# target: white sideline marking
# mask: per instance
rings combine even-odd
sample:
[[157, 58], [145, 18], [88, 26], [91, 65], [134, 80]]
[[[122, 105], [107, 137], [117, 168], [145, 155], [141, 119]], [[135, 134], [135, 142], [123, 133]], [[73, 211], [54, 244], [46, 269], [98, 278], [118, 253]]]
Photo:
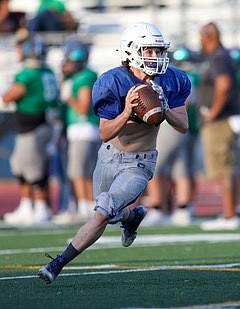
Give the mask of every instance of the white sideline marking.
[[48, 247], [44, 248], [37, 248], [19, 249], [10, 249], [0, 250], [0, 255], [11, 255], [15, 254], [32, 253], [40, 253], [48, 251], [62, 251], [66, 248], [64, 247]]
[[31, 236], [48, 235], [67, 235], [65, 234], [70, 232], [63, 229], [61, 230], [53, 230], [55, 229], [48, 230], [36, 229], [36, 227], [33, 231], [33, 229], [24, 230], [8, 230], [10, 231], [3, 230], [5, 231], [0, 230], [0, 238], [2, 237], [6, 238], [7, 237], [11, 237], [17, 235], [19, 236], [19, 231], [21, 232], [21, 236]]
[[[200, 234], [188, 235], [184, 234], [170, 235], [139, 235], [135, 241], [133, 245], [134, 247], [147, 246], [159, 246], [163, 244], [189, 243], [202, 242], [209, 242], [211, 243], [235, 241], [240, 241], [240, 234], [228, 233], [218, 233], [214, 234]], [[88, 250], [100, 249], [113, 248], [118, 248], [122, 247], [121, 244], [120, 236], [102, 236], [94, 245], [87, 249]], [[66, 247], [47, 247], [43, 248], [37, 248], [15, 249], [6, 249], [0, 250], [0, 255], [22, 254], [25, 253], [34, 253], [50, 251], [63, 251]], [[70, 242], [70, 240], [67, 241]]]
[[[63, 273], [58, 276], [59, 277], [81, 276], [90, 275], [106, 275], [124, 273], [145, 272], [157, 271], [174, 270], [195, 270], [200, 269], [198, 270], [204, 269], [209, 270], [218, 268], [217, 269], [221, 270], [221, 268], [225, 269], [227, 268], [231, 269], [233, 267], [239, 267], [240, 265], [240, 264], [235, 263], [233, 264], [229, 264], [207, 265], [195, 265], [187, 266], [189, 265], [175, 266], [172, 265], [168, 266], [164, 266], [146, 267], [130, 269], [123, 269], [95, 271], [91, 271], [79, 273], [80, 272], [70, 273]], [[0, 281], [8, 280], [25, 279], [30, 279], [37, 278], [39, 277], [34, 275], [30, 275], [28, 276], [20, 276], [4, 277], [0, 277]], [[112, 266], [117, 267], [116, 265], [112, 265]], [[69, 268], [65, 267], [65, 270]], [[69, 269], [71, 269], [70, 266]], [[74, 268], [77, 269], [77, 267]], [[81, 269], [81, 267], [78, 268]]]
[[[138, 235], [134, 243], [134, 245], [142, 245], [157, 244], [168, 243], [197, 242], [203, 241], [208, 242], [212, 242], [235, 241], [239, 241], [240, 239], [240, 234], [234, 233], [229, 234], [225, 233], [220, 233], [212, 234], [208, 233], [210, 234], [189, 234], [191, 235], [185, 234], [163, 235]], [[119, 237], [117, 236], [104, 236], [99, 239], [95, 244], [107, 244], [111, 243], [112, 244], [116, 243], [119, 244]]]
[[[172, 307], [162, 308], [164, 307], [152, 308], [154, 307], [148, 308], [149, 309], [217, 309], [224, 308], [224, 309], [228, 308], [232, 309], [233, 308], [239, 308], [240, 302], [229, 302], [225, 303], [214, 304], [204, 305], [196, 305], [184, 307]], [[146, 306], [145, 308], [143, 307], [129, 307], [125, 308], [121, 307], [123, 308], [114, 308], [117, 309], [147, 309]]]

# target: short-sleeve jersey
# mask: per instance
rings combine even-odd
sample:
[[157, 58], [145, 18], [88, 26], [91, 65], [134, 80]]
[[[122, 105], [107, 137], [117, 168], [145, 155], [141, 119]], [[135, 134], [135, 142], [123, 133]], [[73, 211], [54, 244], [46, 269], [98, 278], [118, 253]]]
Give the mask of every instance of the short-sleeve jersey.
[[38, 12], [39, 13], [47, 9], [52, 10], [63, 13], [63, 12], [67, 11], [66, 10], [65, 6], [63, 2], [59, 0], [41, 0], [39, 6], [37, 10]]
[[201, 82], [198, 94], [198, 101], [197, 103], [199, 107], [202, 106], [211, 107], [213, 101], [214, 95], [214, 84], [217, 77], [221, 75], [228, 75], [232, 81], [231, 89], [230, 90], [227, 101], [222, 110], [218, 115], [217, 118], [218, 119], [226, 118], [232, 115], [240, 113], [240, 108], [238, 100], [238, 90], [236, 76], [236, 72], [232, 61], [227, 50], [223, 46], [219, 46], [214, 52], [207, 57], [203, 67], [203, 71], [201, 77]]
[[[97, 78], [97, 73], [93, 71], [87, 68], [79, 72], [71, 78], [72, 80], [72, 95], [76, 100], [78, 95], [78, 91], [83, 87], [89, 87], [91, 90]], [[99, 124], [99, 118], [94, 114], [92, 104], [88, 114], [89, 115], [82, 115], [80, 114], [68, 105], [67, 104], [66, 111], [66, 122], [67, 126], [72, 124], [89, 122], [93, 124]]]
[[[106, 72], [101, 75], [94, 85], [93, 90], [93, 100], [94, 112], [98, 117], [108, 119], [113, 119], [123, 112], [125, 105], [125, 100], [127, 93], [131, 87], [142, 82], [130, 72], [127, 68], [121, 67], [117, 67]], [[156, 75], [154, 81], [163, 88], [164, 94], [168, 103], [170, 108], [180, 107], [184, 105], [187, 98], [190, 93], [191, 85], [190, 81], [185, 72], [177, 68], [172, 67], [168, 67], [166, 74]], [[129, 119], [138, 122], [142, 121], [140, 119], [133, 115]]]
[[24, 85], [26, 90], [25, 94], [20, 99], [16, 100], [17, 106], [16, 118], [17, 124], [17, 128], [19, 132], [25, 132], [30, 131], [45, 121], [45, 113], [48, 108], [57, 108], [58, 102], [59, 91], [55, 75], [51, 69], [47, 67], [41, 67], [33, 68], [25, 67], [16, 75], [15, 79], [15, 83], [18, 83]]
[[17, 100], [17, 111], [28, 114], [35, 114], [42, 113], [49, 107], [55, 107], [57, 104], [58, 92], [58, 88], [56, 79], [55, 75], [50, 68], [46, 67], [40, 67], [38, 68], [24, 68], [21, 72], [16, 75], [15, 82], [22, 84], [26, 87], [26, 92], [24, 96]]

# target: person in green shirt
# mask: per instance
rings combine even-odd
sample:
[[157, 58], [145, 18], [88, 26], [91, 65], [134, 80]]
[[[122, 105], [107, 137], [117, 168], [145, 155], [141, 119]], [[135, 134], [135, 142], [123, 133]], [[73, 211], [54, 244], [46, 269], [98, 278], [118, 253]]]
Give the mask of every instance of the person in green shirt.
[[36, 15], [30, 20], [28, 24], [28, 28], [29, 32], [55, 31], [76, 31], [78, 27], [78, 23], [75, 19], [70, 11], [66, 7], [63, 1], [57, 0], [41, 0], [37, 9]]
[[69, 38], [64, 45], [64, 54], [63, 71], [64, 81], [61, 87], [61, 100], [66, 103], [66, 127], [68, 146], [68, 153], [67, 172], [72, 185], [72, 189], [77, 205], [77, 215], [81, 221], [85, 221], [89, 216], [94, 206], [92, 187], [92, 177], [97, 159], [97, 152], [100, 145], [100, 140], [98, 128], [99, 124], [99, 118], [94, 114], [92, 106], [92, 89], [93, 85], [97, 79], [97, 73], [88, 67], [88, 57], [89, 53], [88, 46], [76, 38]]
[[66, 11], [66, 8], [64, 3], [62, 2], [64, 1], [56, 0], [41, 0], [37, 9], [37, 12], [40, 13], [47, 9], [49, 9], [57, 11], [62, 13]]
[[49, 157], [47, 151], [47, 146], [51, 139], [52, 131], [51, 122], [57, 117], [58, 109], [57, 103], [59, 91], [55, 75], [51, 69], [45, 63], [45, 59], [47, 52], [46, 46], [40, 37], [30, 37], [22, 44], [23, 68], [16, 74], [14, 82], [11, 86], [0, 99], [0, 104], [7, 105], [16, 102], [16, 110], [15, 115], [17, 132], [15, 146], [10, 161], [12, 172], [19, 182], [21, 198], [19, 205], [13, 212], [4, 214], [4, 221], [11, 225], [32, 225], [41, 224], [47, 222], [51, 219], [51, 213], [48, 201], [48, 169]]

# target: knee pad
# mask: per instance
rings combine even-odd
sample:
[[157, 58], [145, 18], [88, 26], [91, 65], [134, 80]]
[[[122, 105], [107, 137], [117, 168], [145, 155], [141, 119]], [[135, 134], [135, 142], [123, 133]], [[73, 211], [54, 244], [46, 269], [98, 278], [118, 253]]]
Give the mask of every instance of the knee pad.
[[123, 214], [123, 210], [119, 211], [114, 203], [112, 196], [107, 192], [102, 192], [96, 199], [96, 205], [95, 210], [97, 210], [101, 212], [109, 221], [110, 224], [114, 224], [122, 220]]
[[48, 183], [48, 177], [46, 176], [38, 180], [33, 182], [32, 185], [34, 190], [42, 189], [46, 188], [46, 187]]
[[27, 182], [23, 176], [15, 176], [18, 181], [21, 185], [27, 183]]

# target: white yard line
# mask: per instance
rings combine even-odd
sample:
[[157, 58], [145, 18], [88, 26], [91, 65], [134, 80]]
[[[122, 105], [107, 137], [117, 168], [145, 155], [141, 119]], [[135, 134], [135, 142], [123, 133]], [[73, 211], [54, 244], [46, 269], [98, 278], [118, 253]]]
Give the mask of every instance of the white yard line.
[[[120, 274], [138, 272], [166, 271], [167, 270], [207, 270], [214, 271], [219, 270], [240, 271], [240, 264], [228, 264], [206, 265], [199, 265], [189, 266], [185, 265], [181, 266], [165, 266], [145, 267], [141, 267], [129, 269], [115, 269], [109, 270], [109, 269], [114, 268], [121, 268], [121, 266], [114, 265], [100, 265], [94, 268], [103, 269], [108, 268], [108, 270], [104, 270], [92, 271], [93, 267], [89, 267], [89, 271], [85, 272], [63, 273], [58, 276], [60, 277], [83, 276], [107, 275], [116, 274]], [[153, 309], [219, 309], [223, 308], [226, 309], [239, 308], [240, 302], [226, 302], [224, 303], [204, 305], [184, 307], [160, 308], [150, 308]], [[0, 281], [19, 280], [24, 279], [35, 279], [39, 276], [31, 275], [29, 276], [24, 276], [4, 277], [0, 277]], [[68, 270], [74, 269], [76, 270], [86, 269], [87, 267], [65, 267], [65, 271]], [[117, 309], [146, 309], [138, 307], [139, 308], [114, 308]]]
[[[63, 277], [80, 276], [87, 276], [121, 274], [127, 273], [161, 271], [171, 270], [210, 271], [233, 271], [240, 272], [240, 263], [229, 264], [205, 265], [182, 265], [175, 266], [171, 265], [150, 267], [142, 266], [144, 267], [139, 266], [135, 267], [129, 266], [129, 267], [111, 264], [109, 265], [89, 266], [82, 266], [76, 267], [66, 266], [63, 273], [58, 275]], [[227, 234], [225, 233], [217, 233], [215, 234], [200, 234], [188, 235], [184, 234], [170, 235], [139, 235], [134, 243], [134, 247], [145, 246], [159, 246], [163, 244], [189, 243], [204, 242], [212, 243], [215, 242], [225, 242], [240, 241], [240, 235], [232, 233]], [[44, 248], [9, 249], [0, 250], [0, 255], [8, 255], [28, 253], [34, 253], [50, 251], [63, 251], [66, 247], [48, 247]], [[103, 236], [89, 249], [100, 249], [121, 247], [120, 236]], [[225, 309], [239, 308], [240, 302], [228, 302], [226, 303], [184, 307], [172, 308], [167, 309]], [[39, 277], [35, 275], [30, 275], [28, 276], [16, 276], [0, 277], [0, 281], [35, 279]], [[114, 308], [117, 309], [145, 309], [143, 308]], [[163, 308], [150, 308], [153, 309], [165, 309]], [[64, 231], [59, 233], [64, 235]], [[75, 271], [73, 272], [67, 272], [69, 271]]]
[[[216, 243], [221, 242], [225, 242], [240, 241], [240, 234], [229, 233], [218, 233], [214, 234], [199, 234], [189, 235], [185, 234], [169, 235], [139, 235], [135, 241], [133, 245], [134, 247], [149, 246], [159, 246], [165, 244], [188, 243], [205, 242]], [[121, 243], [120, 236], [103, 236], [91, 247], [87, 249], [90, 250], [99, 249], [116, 248], [121, 247]], [[52, 246], [52, 247], [33, 248], [19, 249], [4, 249], [0, 250], [0, 255], [22, 254], [25, 253], [34, 253], [50, 251], [61, 251], [66, 248], [57, 246], [56, 247]], [[66, 242], [66, 244], [71, 241], [69, 238]]]
[[[159, 271], [174, 270], [210, 270], [212, 271], [221, 270], [221, 269], [225, 271], [227, 269], [235, 271], [240, 271], [240, 264], [219, 264], [215, 265], [195, 265], [187, 266], [189, 265], [175, 266], [163, 266], [145, 267], [131, 268], [130, 265], [128, 269], [122, 269], [104, 270], [92, 271], [93, 267], [89, 267], [89, 272], [79, 272], [63, 273], [58, 276], [60, 277], [83, 276], [88, 275], [86, 276], [99, 275], [107, 275], [124, 273], [145, 272]], [[9, 280], [25, 279], [29, 279], [38, 278], [38, 276], [34, 275], [30, 275], [28, 276], [16, 276], [4, 277], [0, 277], [0, 281]], [[113, 268], [111, 267], [117, 268], [121, 268], [124, 266], [110, 265], [100, 265], [100, 268]], [[84, 268], [81, 267], [75, 267], [73, 268], [69, 267], [65, 267], [65, 270], [78, 269], [80, 270]], [[88, 268], [86, 266], [84, 269]]]
[[[168, 308], [170, 307], [165, 308], [161, 307], [155, 308], [152, 307], [148, 309], [222, 309], [220, 308], [228, 309], [239, 308], [240, 302], [236, 301], [238, 302], [229, 302], [220, 304], [199, 305], [195, 305], [186, 307], [174, 307]], [[121, 307], [123, 308], [114, 308], [117, 309], [145, 309], [147, 308], [139, 307], [129, 307], [125, 308]]]

